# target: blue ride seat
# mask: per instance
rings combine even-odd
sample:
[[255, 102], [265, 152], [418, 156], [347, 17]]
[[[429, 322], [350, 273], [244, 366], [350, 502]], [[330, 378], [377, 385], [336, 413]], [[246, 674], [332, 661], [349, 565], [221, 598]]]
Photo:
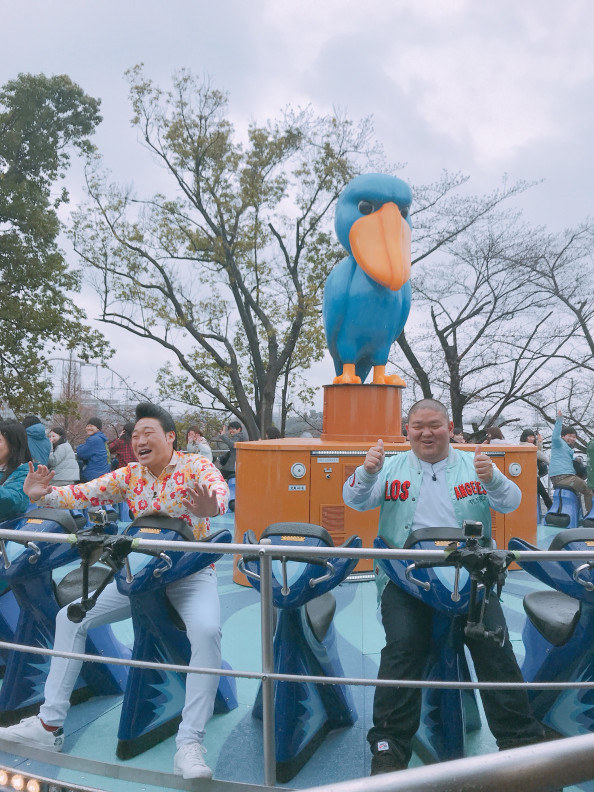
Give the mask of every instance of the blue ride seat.
[[[39, 532], [39, 541], [26, 543], [15, 540], [4, 540], [4, 564], [0, 566], [0, 581], [11, 589], [2, 598], [0, 605], [3, 611], [0, 623], [6, 622], [13, 631], [13, 640], [16, 644], [53, 648], [56, 615], [61, 608], [80, 595], [81, 585], [72, 579], [80, 570], [74, 570], [56, 586], [51, 572], [78, 559], [77, 545], [70, 543], [49, 543], [43, 541], [43, 532], [73, 534], [85, 527], [86, 518], [82, 514], [60, 509], [37, 508], [20, 517], [3, 523], [4, 528]], [[6, 664], [3, 683], [0, 689], [0, 725], [9, 725], [36, 711], [43, 700], [43, 690], [50, 663], [50, 657], [11, 650], [6, 653]], [[124, 692], [128, 669], [120, 665], [85, 663], [71, 698], [72, 703], [83, 701], [91, 695], [116, 695]], [[108, 624], [89, 631], [85, 651], [89, 654], [126, 658], [130, 657], [130, 651], [116, 639]]]
[[[159, 557], [134, 553], [129, 560], [130, 578], [123, 569], [116, 576], [117, 589], [130, 597], [134, 639], [132, 659], [186, 666], [190, 665], [191, 649], [183, 621], [166, 596], [167, 585], [197, 572], [218, 560], [223, 555], [209, 552], [168, 552]], [[175, 733], [181, 720], [181, 714], [185, 701], [185, 675], [172, 671], [131, 667], [122, 706], [118, 734], [117, 757], [125, 760], [135, 757]], [[183, 520], [162, 515], [148, 515], [137, 519], [126, 528], [125, 534], [136, 539], [154, 539], [156, 533], [159, 539], [169, 541], [194, 541], [192, 530]], [[231, 676], [221, 675], [214, 707], [215, 714], [228, 712], [238, 706], [235, 678]], [[232, 537], [226, 528], [211, 534], [199, 543], [206, 547], [230, 542]], [[223, 659], [221, 667], [230, 671], [230, 667]]]
[[594, 505], [584, 517], [582, 523], [584, 527], [594, 527]]
[[582, 519], [582, 513], [580, 497], [571, 487], [559, 486], [554, 489], [553, 494], [553, 502], [551, 507], [545, 515], [544, 521], [546, 525], [562, 528], [578, 528]]
[[[331, 590], [341, 583], [354, 569], [357, 559], [344, 557], [333, 557], [327, 560], [315, 555], [289, 559], [282, 554], [283, 547], [334, 547], [333, 539], [323, 527], [308, 523], [287, 522], [272, 524], [263, 531], [261, 539], [269, 539], [276, 549], [272, 559], [272, 596], [277, 615], [273, 641], [274, 673], [335, 677], [345, 676], [338, 653], [336, 633], [333, 622], [336, 602]], [[276, 775], [280, 783], [287, 783], [298, 773], [318, 747], [329, 731], [353, 725], [358, 718], [350, 690], [346, 685], [288, 681], [277, 681], [274, 685]], [[255, 589], [260, 590], [260, 562], [258, 554], [245, 554], [238, 565]], [[263, 692], [260, 684], [252, 715], [261, 720], [263, 716]], [[352, 535], [341, 547], [361, 547], [361, 539]], [[254, 531], [247, 531], [244, 536], [244, 544], [258, 544]]]

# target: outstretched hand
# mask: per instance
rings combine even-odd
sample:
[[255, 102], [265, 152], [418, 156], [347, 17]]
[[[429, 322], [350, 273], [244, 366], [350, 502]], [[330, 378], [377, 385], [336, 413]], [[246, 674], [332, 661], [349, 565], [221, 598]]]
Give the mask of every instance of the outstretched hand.
[[51, 482], [56, 472], [50, 470], [44, 465], [39, 464], [36, 471], [32, 462], [29, 462], [29, 471], [23, 483], [23, 490], [33, 503], [42, 497], [51, 493], [52, 489]]
[[377, 444], [370, 449], [367, 454], [364, 463], [364, 468], [368, 474], [376, 474], [380, 471], [383, 465], [385, 457], [384, 445], [382, 439], [378, 439]]
[[493, 464], [489, 457], [482, 452], [482, 444], [475, 447], [474, 460], [474, 465], [477, 476], [482, 483], [489, 483], [493, 477]]
[[207, 486], [197, 483], [193, 486], [185, 486], [186, 497], [182, 499], [182, 503], [195, 517], [213, 517], [219, 514], [219, 506], [216, 493]]

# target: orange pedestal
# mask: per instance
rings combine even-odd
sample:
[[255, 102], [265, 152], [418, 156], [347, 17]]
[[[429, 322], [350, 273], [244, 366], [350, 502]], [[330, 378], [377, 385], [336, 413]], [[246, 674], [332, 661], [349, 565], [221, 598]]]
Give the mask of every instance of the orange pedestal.
[[[342, 498], [343, 483], [363, 461], [370, 446], [380, 437], [384, 440], [387, 455], [409, 450], [401, 434], [401, 388], [394, 386], [325, 386], [323, 434], [321, 438], [292, 438], [238, 443], [237, 448], [235, 542], [242, 542], [244, 532], [251, 528], [258, 538], [267, 526], [275, 522], [293, 521], [315, 523], [327, 529], [337, 546], [353, 534], [361, 536], [363, 547], [372, 547], [377, 531], [379, 508], [363, 513], [346, 507]], [[515, 512], [505, 515], [492, 513], [494, 537], [499, 547], [505, 547], [512, 536], [520, 536], [534, 543], [536, 536], [536, 446], [494, 446], [486, 451], [503, 473], [516, 482], [523, 492], [522, 504]], [[359, 562], [355, 571], [372, 571], [374, 562], [366, 559]], [[247, 584], [245, 578], [235, 568], [234, 581]], [[474, 446], [456, 446], [473, 454]]]
[[402, 443], [406, 439], [402, 434], [401, 419], [402, 407], [401, 395], [403, 388], [398, 385], [334, 385], [324, 386], [323, 429], [321, 437], [322, 441], [334, 441], [338, 440], [375, 443], [379, 437], [386, 442]]

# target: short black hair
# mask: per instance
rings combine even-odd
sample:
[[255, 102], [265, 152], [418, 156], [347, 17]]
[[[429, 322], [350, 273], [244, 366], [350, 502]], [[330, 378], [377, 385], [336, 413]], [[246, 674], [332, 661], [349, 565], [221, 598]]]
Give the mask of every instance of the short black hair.
[[577, 431], [575, 426], [569, 425], [563, 425], [561, 431], [561, 435], [562, 437], [569, 434], [573, 434], [577, 435]]
[[90, 425], [95, 426], [100, 432], [102, 429], [102, 419], [98, 417], [91, 417], [86, 420], [86, 426]]
[[520, 442], [525, 443], [523, 442], [527, 442], [527, 438], [531, 436], [533, 436], [536, 440], [536, 432], [530, 429], [524, 429], [520, 437]]
[[158, 405], [148, 402], [144, 402], [137, 405], [135, 411], [136, 419], [135, 424], [145, 418], [151, 418], [155, 419], [159, 422], [165, 433], [172, 431], [175, 432], [175, 436], [173, 448], [177, 450], [177, 432], [174, 420], [170, 413], [166, 410]]
[[267, 428], [265, 434], [267, 439], [277, 439], [281, 438], [281, 432], [276, 426], [272, 425]]
[[237, 421], [232, 421], [230, 422], [229, 423], [229, 428], [232, 428], [241, 430], [242, 428], [241, 423], [240, 423]]
[[28, 445], [28, 439], [25, 428], [19, 421], [10, 420], [0, 422], [0, 433], [4, 437], [9, 449], [8, 459], [4, 470], [0, 475], [0, 484], [3, 484], [10, 475], [21, 465], [32, 460]]
[[408, 414], [408, 424], [413, 413], [420, 409], [431, 409], [440, 412], [445, 415], [445, 416], [449, 423], [449, 414], [446, 406], [438, 400], [431, 398], [425, 398], [418, 401], [414, 404], [411, 407]]
[[23, 419], [21, 423], [24, 428], [27, 428], [33, 425], [41, 423], [41, 420], [36, 416], [32, 414], [27, 414]]

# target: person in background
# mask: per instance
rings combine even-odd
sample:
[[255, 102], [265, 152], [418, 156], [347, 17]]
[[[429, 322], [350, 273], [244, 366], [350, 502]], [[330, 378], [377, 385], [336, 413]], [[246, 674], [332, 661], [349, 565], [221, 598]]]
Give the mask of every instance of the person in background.
[[573, 451], [577, 438], [576, 428], [570, 425], [563, 425], [563, 414], [560, 409], [557, 414], [557, 419], [554, 426], [552, 436], [551, 455], [549, 467], [549, 476], [553, 487], [567, 487], [584, 496], [585, 514], [589, 513], [592, 508], [593, 491], [587, 485], [585, 481], [576, 474], [573, 462]]
[[281, 439], [281, 432], [276, 426], [272, 425], [267, 428], [265, 432], [265, 439]]
[[28, 472], [31, 455], [28, 444], [28, 438], [24, 427], [16, 421], [1, 421], [0, 426], [0, 519], [5, 520], [17, 516], [26, 512], [29, 506], [29, 499], [23, 490], [23, 485]]
[[84, 482], [90, 481], [110, 471], [111, 469], [107, 454], [107, 438], [102, 431], [102, 423], [101, 419], [97, 417], [89, 418], [85, 429], [87, 436], [87, 440], [83, 443], [77, 446], [76, 453], [79, 463], [82, 463], [80, 479]]
[[114, 470], [135, 461], [134, 451], [132, 445], [132, 434], [134, 427], [134, 422], [125, 423], [119, 436], [108, 444], [109, 450], [112, 457], [112, 461], [111, 468]]
[[500, 428], [495, 426], [491, 426], [486, 429], [487, 436], [483, 442], [492, 445], [507, 445], [510, 444], [506, 442]]
[[227, 430], [224, 426], [218, 437], [218, 440], [229, 447], [229, 453], [222, 464], [220, 469], [223, 477], [227, 480], [235, 475], [236, 459], [236, 451], [235, 446], [236, 442], [241, 442], [247, 440], [240, 423], [236, 421], [230, 421]]
[[55, 426], [50, 431], [49, 436], [52, 446], [52, 450], [49, 455], [48, 468], [54, 472], [53, 484], [56, 486], [63, 486], [79, 482], [80, 473], [79, 466], [74, 451], [72, 447], [66, 438], [66, 433], [63, 427]]
[[23, 417], [22, 424], [26, 430], [29, 449], [34, 464], [40, 464], [47, 465], [51, 448], [50, 440], [46, 436], [45, 428], [37, 416], [30, 414]]
[[200, 454], [210, 461], [214, 460], [211, 448], [203, 434], [200, 426], [196, 424], [189, 426], [186, 435], [186, 452], [189, 453]]
[[542, 449], [542, 436], [529, 429], [524, 429], [520, 437], [520, 445], [537, 445], [537, 488], [538, 494], [542, 499], [547, 509], [550, 509], [552, 505], [552, 500], [545, 486], [541, 480], [541, 476], [546, 476], [548, 472], [548, 458], [546, 454]]
[[450, 443], [466, 444], [466, 440], [463, 431], [462, 427], [453, 427], [450, 439]]
[[[30, 467], [24, 488], [32, 501], [48, 508], [85, 508], [95, 505], [127, 501], [135, 517], [151, 514], [162, 514], [184, 520], [191, 528], [196, 541], [205, 538], [210, 531], [209, 518], [226, 513], [229, 491], [218, 470], [202, 456], [178, 453], [175, 423], [169, 413], [158, 405], [142, 403], [136, 407], [136, 420], [132, 440], [137, 461], [92, 481], [69, 487], [52, 487], [53, 474], [44, 466]], [[204, 569], [167, 585], [167, 597], [184, 622], [191, 647], [190, 666], [217, 669], [221, 667], [221, 650], [220, 608], [214, 564]], [[61, 751], [64, 743], [63, 726], [70, 707], [70, 698], [82, 665], [81, 661], [65, 657], [53, 656], [44, 689], [45, 699], [38, 716], [23, 719], [19, 724], [0, 729], [1, 739], [51, 751]], [[203, 742], [206, 724], [212, 714], [218, 683], [217, 675], [192, 673], [186, 676], [186, 698], [176, 739], [176, 751], [173, 764], [174, 774], [188, 778], [212, 778], [212, 770], [205, 764]], [[84, 653], [87, 631], [94, 626], [121, 621], [131, 616], [130, 598], [118, 592], [116, 581], [112, 581], [100, 594], [94, 606], [80, 622], [69, 621], [66, 606], [57, 614], [54, 648], [64, 652]]]

